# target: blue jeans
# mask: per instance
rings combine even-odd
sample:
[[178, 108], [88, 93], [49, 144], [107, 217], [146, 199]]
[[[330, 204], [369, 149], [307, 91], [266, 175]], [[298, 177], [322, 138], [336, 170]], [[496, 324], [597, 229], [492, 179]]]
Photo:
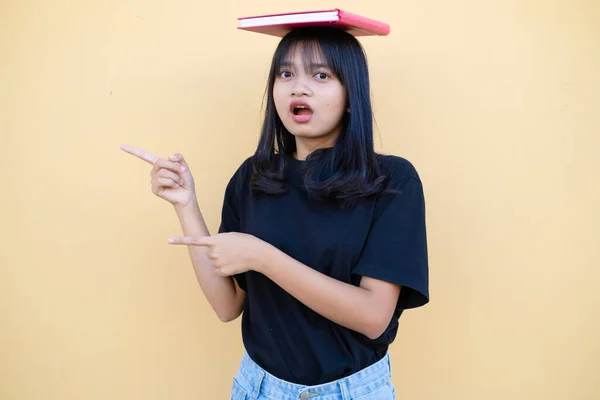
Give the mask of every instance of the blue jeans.
[[379, 361], [370, 366], [347, 377], [320, 385], [308, 386], [291, 383], [280, 379], [270, 374], [257, 365], [245, 352], [236, 376], [233, 381], [230, 400], [391, 400], [395, 399], [395, 389], [391, 380], [391, 370], [389, 354]]

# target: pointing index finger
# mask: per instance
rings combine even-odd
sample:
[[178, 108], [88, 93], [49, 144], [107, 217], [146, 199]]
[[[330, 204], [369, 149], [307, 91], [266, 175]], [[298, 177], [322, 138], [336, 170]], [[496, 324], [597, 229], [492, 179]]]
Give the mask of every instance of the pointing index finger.
[[137, 157], [153, 165], [153, 164], [160, 158], [142, 149], [126, 145], [121, 145], [120, 148], [124, 151]]
[[213, 244], [211, 238], [212, 237], [197, 237], [184, 236], [180, 237], [172, 237], [167, 240], [171, 244], [187, 245], [200, 246], [210, 246]]

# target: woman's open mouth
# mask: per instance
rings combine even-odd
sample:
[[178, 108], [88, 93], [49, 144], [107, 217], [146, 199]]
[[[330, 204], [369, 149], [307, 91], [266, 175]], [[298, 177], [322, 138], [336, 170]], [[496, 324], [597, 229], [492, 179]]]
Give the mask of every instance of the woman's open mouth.
[[290, 107], [292, 113], [292, 117], [295, 122], [308, 122], [312, 118], [313, 112], [311, 108], [306, 103], [302, 102], [293, 102]]

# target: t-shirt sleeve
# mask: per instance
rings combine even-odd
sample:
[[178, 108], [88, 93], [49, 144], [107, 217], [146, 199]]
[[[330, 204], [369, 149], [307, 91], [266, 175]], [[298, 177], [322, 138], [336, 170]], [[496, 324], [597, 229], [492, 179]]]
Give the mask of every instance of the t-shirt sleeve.
[[[240, 232], [240, 209], [238, 200], [240, 187], [240, 169], [233, 176], [228, 183], [225, 190], [221, 215], [221, 222], [219, 228], [219, 233], [232, 232]], [[245, 273], [233, 275], [233, 276], [242, 290], [246, 291], [246, 280]]]
[[426, 233], [425, 205], [423, 189], [421, 181], [415, 177], [407, 177], [396, 185], [397, 193], [386, 193], [381, 195], [375, 210], [374, 220], [363, 251], [356, 266], [353, 270], [353, 274], [382, 280], [401, 285], [401, 290], [397, 306], [398, 310], [418, 307], [424, 305], [429, 301], [428, 278], [428, 255]]

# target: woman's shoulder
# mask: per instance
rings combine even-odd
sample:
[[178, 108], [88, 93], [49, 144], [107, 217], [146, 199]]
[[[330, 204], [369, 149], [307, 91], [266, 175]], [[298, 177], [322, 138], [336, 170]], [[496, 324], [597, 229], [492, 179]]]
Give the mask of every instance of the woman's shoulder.
[[253, 167], [252, 162], [253, 156], [249, 156], [230, 167], [230, 172], [228, 180], [226, 187], [226, 192], [239, 193], [247, 186], [251, 176]]
[[[257, 165], [258, 159], [256, 154], [252, 154], [241, 160], [241, 162], [238, 161], [235, 168], [236, 168], [232, 175], [232, 179], [250, 179]], [[271, 156], [270, 162], [278, 163], [281, 157], [286, 158], [287, 156], [276, 153]]]
[[410, 178], [416, 179], [417, 181], [421, 182], [419, 174], [414, 164], [406, 158], [396, 155], [390, 155], [377, 153], [376, 155], [379, 167], [383, 175], [385, 175], [390, 184], [402, 182]]

